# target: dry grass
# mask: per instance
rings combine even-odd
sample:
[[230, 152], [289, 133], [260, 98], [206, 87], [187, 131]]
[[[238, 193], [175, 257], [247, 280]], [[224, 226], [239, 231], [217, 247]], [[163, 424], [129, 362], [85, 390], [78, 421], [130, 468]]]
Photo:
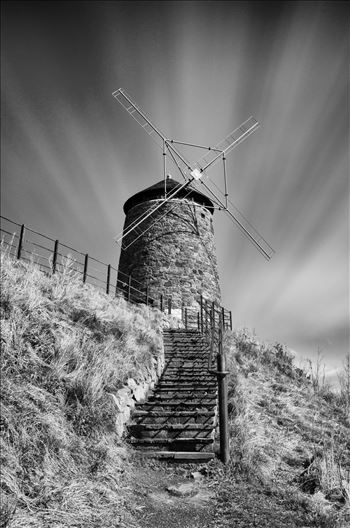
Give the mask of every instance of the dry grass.
[[22, 527], [91, 527], [132, 526], [132, 520], [126, 507], [123, 489], [123, 474], [130, 463], [125, 448], [116, 440], [115, 429], [116, 408], [109, 394], [115, 392], [131, 377], [138, 381], [149, 380], [150, 372], [161, 353], [161, 315], [145, 306], [131, 306], [121, 298], [113, 299], [80, 282], [68, 265], [63, 274], [49, 276], [42, 273], [36, 265], [12, 261], [5, 253], [1, 258], [1, 315], [2, 319], [1, 434], [1, 526]]
[[226, 335], [226, 348], [230, 374], [229, 387], [229, 399], [231, 446], [231, 472], [245, 475], [251, 480], [260, 482], [264, 487], [295, 501], [300, 508], [307, 507], [314, 522], [320, 526], [345, 526], [350, 519], [350, 486], [349, 482], [350, 460], [350, 426], [342, 399], [323, 384], [320, 391], [320, 385], [308, 380], [304, 372], [293, 366], [293, 358], [287, 348], [279, 344], [273, 346], [259, 343], [256, 337], [245, 330]]

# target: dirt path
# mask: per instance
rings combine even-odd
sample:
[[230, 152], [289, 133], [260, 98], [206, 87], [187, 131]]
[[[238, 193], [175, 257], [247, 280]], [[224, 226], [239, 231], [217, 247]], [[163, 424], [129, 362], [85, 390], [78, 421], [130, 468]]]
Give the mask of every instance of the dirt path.
[[320, 527], [307, 518], [299, 506], [294, 508], [284, 500], [244, 481], [239, 482], [225, 481], [224, 471], [220, 477], [220, 468], [211, 471], [211, 466], [187, 464], [172, 465], [145, 459], [138, 459], [134, 466], [134, 473], [129, 485], [130, 506], [140, 527], [145, 528], [248, 528], [252, 527], [265, 528], [295, 528]]

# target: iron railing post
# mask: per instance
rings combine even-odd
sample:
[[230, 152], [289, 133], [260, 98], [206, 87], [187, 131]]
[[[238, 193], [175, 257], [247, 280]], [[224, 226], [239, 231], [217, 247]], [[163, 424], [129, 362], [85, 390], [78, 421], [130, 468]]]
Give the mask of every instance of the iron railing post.
[[227, 464], [229, 460], [229, 442], [228, 419], [228, 405], [227, 376], [228, 372], [226, 371], [225, 358], [223, 350], [223, 335], [222, 322], [220, 322], [219, 335], [219, 352], [217, 358], [217, 368], [218, 390], [219, 418], [220, 449], [220, 458], [223, 463]]
[[23, 242], [25, 227], [25, 226], [23, 223], [21, 226], [19, 238], [17, 252], [17, 259], [19, 259], [21, 258], [21, 254]]
[[201, 293], [200, 298], [200, 330], [202, 334], [204, 333], [204, 329], [203, 314], [203, 297]]
[[160, 311], [163, 312], [163, 294], [161, 294], [160, 297]]
[[84, 284], [86, 281], [87, 276], [88, 262], [88, 254], [85, 254], [84, 262], [83, 279]]
[[56, 271], [57, 264], [58, 250], [59, 241], [57, 240], [55, 240], [54, 247], [53, 257], [52, 266], [52, 273], [54, 274]]
[[109, 294], [110, 286], [110, 281], [111, 269], [111, 265], [109, 264], [107, 268], [107, 276], [106, 289], [106, 293]]
[[168, 314], [171, 315], [172, 305], [172, 299], [170, 296], [168, 299]]

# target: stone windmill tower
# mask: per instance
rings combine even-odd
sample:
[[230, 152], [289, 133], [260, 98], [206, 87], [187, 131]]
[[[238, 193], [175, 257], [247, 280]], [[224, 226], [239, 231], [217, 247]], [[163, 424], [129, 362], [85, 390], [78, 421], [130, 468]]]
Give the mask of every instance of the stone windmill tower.
[[[209, 198], [191, 186], [181, 189], [174, 197], [164, 202], [164, 197], [180, 188], [181, 184], [168, 177], [129, 198], [124, 205], [125, 218], [123, 243], [119, 264], [119, 281], [123, 282], [123, 277], [130, 276], [141, 285], [148, 288], [150, 297], [158, 300], [161, 294], [172, 298], [172, 308], [181, 308], [181, 306], [194, 306], [201, 295], [211, 301], [221, 302], [217, 261], [215, 252], [213, 222], [214, 205]], [[144, 220], [140, 228], [130, 229], [137, 221], [153, 210], [158, 201], [162, 205]]]
[[[257, 129], [259, 124], [252, 116], [214, 147], [208, 147], [167, 138], [125, 91], [121, 88], [112, 94], [116, 99], [163, 150], [164, 172], [164, 179], [129, 198], [124, 205], [124, 211], [126, 215], [124, 229], [117, 241], [123, 241], [119, 265], [118, 276], [118, 283], [125, 282], [125, 278], [131, 276], [137, 283], [139, 289], [148, 287], [149, 295], [156, 299], [162, 294], [171, 295], [174, 307], [193, 306], [201, 293], [207, 300], [220, 302], [220, 289], [214, 243], [213, 225], [212, 221], [214, 208], [223, 211], [268, 261], [275, 252], [268, 243], [229, 200], [228, 195], [226, 175], [226, 155]], [[203, 179], [209, 168], [219, 161], [223, 161], [224, 191], [220, 190], [218, 186], [210, 187], [209, 178]], [[206, 150], [206, 154], [196, 163], [189, 163], [176, 145]], [[167, 157], [172, 162], [175, 168], [184, 180], [181, 184], [172, 179], [167, 179]], [[207, 195], [198, 190], [199, 184], [203, 190]]]

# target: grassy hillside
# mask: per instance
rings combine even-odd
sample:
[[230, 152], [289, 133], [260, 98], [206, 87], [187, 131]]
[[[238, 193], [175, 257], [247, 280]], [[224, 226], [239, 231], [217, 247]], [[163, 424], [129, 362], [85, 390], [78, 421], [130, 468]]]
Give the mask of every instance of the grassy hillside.
[[[226, 336], [230, 374], [229, 383], [229, 400], [231, 447], [231, 458], [228, 476], [240, 474], [259, 484], [275, 497], [279, 497], [295, 511], [294, 526], [298, 526], [298, 516], [301, 523], [310, 522], [310, 526], [350, 526], [350, 421], [348, 401], [349, 394], [335, 394], [315, 377], [308, 378], [304, 372], [293, 366], [293, 359], [287, 348], [279, 344], [272, 346], [259, 343], [256, 337], [245, 330], [241, 330]], [[222, 488], [227, 495], [228, 490], [225, 484]], [[289, 525], [287, 518], [285, 526]]]
[[1, 263], [2, 372], [1, 379], [1, 433], [2, 494], [1, 527], [11, 518], [11, 527], [115, 526], [118, 520], [128, 526], [130, 516], [124, 503], [122, 476], [128, 461], [121, 441], [116, 440], [115, 429], [116, 407], [112, 395], [130, 378], [139, 381], [149, 378], [149, 373], [162, 350], [160, 313], [143, 306], [131, 306], [122, 299], [115, 300], [78, 281], [68, 266], [64, 273], [47, 277], [34, 266], [11, 260], [4, 254]]
[[188, 501], [186, 507], [187, 524], [183, 524], [183, 499], [170, 499], [164, 490], [170, 479], [190, 477], [192, 465], [175, 466], [138, 460], [117, 435], [116, 420], [119, 410], [114, 397], [130, 378], [139, 383], [148, 379], [162, 353], [162, 318], [159, 312], [143, 306], [133, 306], [120, 299], [113, 299], [80, 282], [68, 266], [62, 275], [45, 276], [35, 266], [11, 260], [4, 253], [1, 263], [2, 372], [1, 379], [1, 507], [0, 528], [68, 528], [175, 527], [246, 528], [347, 527], [350, 522], [350, 442], [349, 403], [344, 396], [334, 394], [315, 379], [307, 379], [303, 372], [295, 368], [290, 352], [282, 345], [266, 346], [244, 330], [226, 334], [226, 347], [229, 371], [229, 404], [231, 447], [231, 462], [225, 468], [216, 460], [201, 468], [205, 477], [201, 485], [209, 499], [201, 516], [199, 503]]

